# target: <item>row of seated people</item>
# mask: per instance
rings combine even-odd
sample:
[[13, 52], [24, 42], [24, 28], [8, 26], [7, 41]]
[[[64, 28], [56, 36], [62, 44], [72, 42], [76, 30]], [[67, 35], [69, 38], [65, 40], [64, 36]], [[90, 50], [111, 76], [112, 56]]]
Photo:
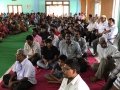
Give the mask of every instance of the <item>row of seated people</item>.
[[[26, 42], [24, 46], [24, 52], [27, 57], [32, 63], [34, 65], [36, 65], [40, 67], [40, 68], [49, 69], [54, 69], [55, 64], [58, 59], [59, 55], [65, 55], [69, 61], [69, 59], [72, 59], [77, 58], [81, 58], [81, 57], [86, 59], [87, 55], [87, 44], [85, 40], [82, 36], [81, 33], [82, 33], [78, 22], [74, 23], [70, 23], [72, 22], [71, 18], [70, 21], [67, 22], [63, 20], [63, 22], [67, 25], [60, 28], [64, 28], [59, 34], [57, 33], [56, 35], [56, 31], [57, 31], [55, 26], [53, 27], [49, 25], [47, 26], [50, 26], [50, 29], [46, 29], [45, 25], [33, 29], [33, 35], [28, 35], [26, 38]], [[105, 75], [107, 78], [110, 71], [111, 72], [117, 66], [109, 68], [107, 69], [109, 70], [105, 71], [107, 65], [112, 65], [114, 66], [113, 62], [109, 62], [110, 60], [113, 55], [119, 54], [119, 53], [115, 47], [110, 44], [108, 44], [108, 37], [106, 40], [106, 37], [102, 37], [99, 39], [99, 43], [97, 46], [98, 57], [100, 57], [100, 64], [98, 65], [94, 65], [96, 69], [95, 71], [97, 71], [95, 75], [96, 76], [92, 78], [91, 81], [96, 81], [102, 79], [104, 75], [104, 72], [108, 72]], [[62, 86], [61, 84], [60, 90], [65, 90], [70, 87], [66, 84], [64, 84], [66, 80], [63, 79]], [[77, 66], [73, 68], [72, 66], [68, 65], [70, 70], [77, 70]], [[77, 86], [76, 87], [73, 85], [72, 87], [71, 85], [72, 90], [74, 90], [75, 89], [73, 88], [78, 88], [78, 90], [81, 90], [79, 85]], [[65, 70], [66, 71], [62, 73], [66, 73], [68, 69], [66, 69], [66, 63], [63, 69], [62, 68], [63, 72], [65, 68]], [[70, 77], [75, 79], [75, 77], [70, 76], [68, 79], [68, 83], [72, 82], [71, 81]], [[86, 89], [84, 90], [89, 90], [88, 86], [84, 84]], [[46, 79], [51, 78], [49, 75], [46, 75]], [[109, 18], [113, 25], [113, 19]], [[115, 62], [117, 63], [117, 65], [119, 64], [119, 60]], [[86, 63], [84, 66], [87, 67]], [[53, 76], [52, 77], [53, 79], [55, 79]], [[82, 65], [78, 66], [81, 67]], [[115, 87], [112, 88], [116, 88], [116, 85]], [[57, 36], [58, 34], [59, 38]], [[111, 60], [111, 61], [115, 61], [113, 60]], [[68, 75], [70, 73], [69, 71]], [[43, 23], [45, 24], [44, 21]], [[110, 22], [109, 24], [111, 24]], [[110, 32], [112, 32], [111, 30]], [[74, 61], [76, 61], [75, 59]], [[80, 59], [79, 61], [81, 61]], [[83, 85], [82, 83], [81, 85]], [[50, 31], [47, 31], [48, 30]], [[79, 86], [79, 89], [78, 87]]]
[[21, 32], [25, 32], [28, 31], [28, 27], [27, 29], [28, 25], [26, 23], [24, 18], [21, 18], [24, 16], [20, 15], [15, 15], [12, 17], [10, 16], [11, 14], [9, 16], [5, 17], [1, 17], [0, 26], [1, 27], [0, 30], [0, 38], [2, 39], [6, 37], [11, 34], [16, 34]]
[[87, 41], [89, 41], [89, 42], [90, 47], [92, 42], [93, 46], [94, 56], [98, 55], [100, 62], [96, 64], [96, 62], [93, 66], [93, 71], [94, 69], [96, 73], [95, 74], [92, 78], [91, 76], [91, 81], [94, 82], [98, 81], [104, 78], [106, 82], [106, 84], [103, 88], [103, 90], [118, 90], [120, 89], [120, 85], [119, 80], [120, 82], [119, 76], [120, 78], [119, 73], [119, 67], [120, 53], [116, 47], [114, 45], [116, 38], [118, 34], [118, 28], [115, 23], [115, 20], [113, 18], [109, 18], [107, 21], [107, 17], [104, 15], [103, 15], [96, 21], [95, 17], [91, 17], [91, 21], [87, 27], [88, 29]]
[[[24, 13], [19, 14], [17, 13], [18, 14], [9, 13], [5, 14], [1, 13], [0, 16], [0, 28], [1, 26], [0, 31], [0, 40], [1, 40], [10, 34], [16, 34], [21, 32], [25, 32], [29, 30], [28, 29], [29, 25], [31, 25], [35, 23], [36, 18], [35, 17], [35, 13], [28, 14], [30, 13], [26, 14], [22, 14]], [[39, 21], [39, 18], [38, 19]]]
[[[64, 55], [60, 55], [59, 59], [55, 65], [51, 65], [55, 67], [52, 68], [52, 74], [48, 74], [45, 76], [49, 81], [51, 83], [59, 83], [61, 82], [62, 78], [63, 80], [62, 83], [59, 90], [61, 90], [65, 89], [65, 90], [70, 87], [71, 89], [78, 88], [80, 88], [77, 90], [81, 90], [81, 88], [83, 85], [85, 90], [89, 90], [88, 86], [86, 85], [84, 81], [79, 78], [79, 75], [78, 75], [81, 68], [79, 61], [84, 60], [82, 59], [77, 59], [79, 60], [74, 59], [70, 60], [72, 59], [65, 60], [68, 58]], [[22, 50], [22, 53], [20, 53], [21, 49], [17, 51], [17, 60], [14, 66], [13, 71], [17, 73], [17, 80], [21, 79], [20, 81], [16, 81], [16, 80], [12, 78], [10, 79], [11, 75], [8, 74], [3, 77], [3, 80], [8, 80], [8, 76], [10, 80], [9, 82], [10, 83], [9, 87], [14, 88], [18, 88], [15, 90], [26, 90], [26, 88], [28, 88], [36, 84], [35, 77], [34, 79], [33, 76], [34, 73], [34, 78], [35, 76], [35, 71], [33, 72], [34, 69], [32, 69], [33, 66], [30, 60], [26, 60], [26, 57], [25, 50]], [[97, 80], [101, 79], [102, 77], [108, 75], [108, 71], [109, 72], [112, 70], [113, 70], [112, 75], [111, 73], [110, 78], [110, 79], [107, 80], [110, 82], [107, 82], [108, 86], [109, 84], [112, 85], [110, 81], [114, 82], [115, 78], [116, 80], [114, 83], [112, 88], [118, 88], [114, 90], [119, 90], [117, 85], [119, 85], [119, 77], [116, 79], [116, 74], [120, 73], [119, 72], [119, 63], [116, 69], [115, 67], [114, 67], [114, 61], [111, 56], [107, 56], [107, 58], [102, 58], [102, 59], [95, 75], [96, 77], [98, 76]], [[110, 53], [119, 54], [118, 57], [120, 54], [120, 53], [113, 53], [117, 51], [114, 46], [108, 44], [106, 39], [103, 37], [101, 37], [99, 42], [100, 42], [99, 46], [99, 53], [104, 55], [102, 50], [100, 50], [101, 49], [106, 49], [107, 53], [106, 54]], [[77, 83], [77, 85], [68, 86], [70, 85], [68, 84], [72, 85], [70, 84], [75, 80]], [[21, 77], [22, 73], [24, 78], [22, 80]], [[64, 78], [65, 76], [64, 80], [63, 78], [63, 73], [65, 75]], [[7, 85], [9, 83], [7, 82], [5, 81]], [[106, 88], [110, 88], [110, 86], [108, 87], [104, 87]], [[49, 68], [46, 68], [42, 67], [42, 68], [47, 69]], [[71, 81], [67, 82], [65, 82], [69, 80]], [[31, 77], [33, 78], [31, 80], [30, 76]], [[108, 89], [103, 89], [106, 90], [110, 90]], [[26, 65], [25, 63], [24, 61], [26, 61]], [[29, 77], [29, 78], [25, 78], [25, 77]], [[23, 70], [24, 72], [24, 74], [23, 75]], [[68, 79], [68, 80], [66, 79], [67, 77]], [[108, 51], [109, 48], [109, 53]], [[22, 66], [22, 71], [21, 69]], [[115, 68], [115, 70], [114, 70], [113, 69]], [[25, 71], [24, 70], [26, 70], [26, 73]], [[75, 73], [70, 73], [73, 72]], [[70, 79], [73, 78], [75, 79]], [[115, 89], [110, 89], [113, 90]], [[23, 55], [23, 59], [22, 57]], [[27, 69], [31, 69], [29, 70]], [[31, 72], [30, 74], [30, 70]], [[77, 77], [77, 81], [76, 79]]]
[[[60, 90], [67, 90], [69, 88], [70, 85], [70, 90], [74, 90], [75, 89], [79, 90], [83, 89], [86, 90], [90, 90], [88, 86], [85, 82], [81, 77], [79, 74], [80, 72], [80, 67], [79, 60], [77, 59], [66, 59], [68, 58], [64, 55], [60, 55], [57, 62], [56, 63], [50, 74], [45, 75], [45, 78], [51, 83], [61, 83], [62, 80], [62, 83], [59, 89]], [[14, 65], [11, 73], [7, 74], [3, 76], [3, 83], [2, 87], [7, 88], [14, 90], [27, 90], [36, 84], [37, 84], [37, 81], [35, 77], [35, 68], [28, 58], [27, 57], [25, 53], [24, 49], [18, 49], [16, 54], [16, 58], [17, 60]], [[72, 86], [72, 83], [76, 83], [74, 84]], [[80, 60], [82, 60], [81, 58]], [[69, 86], [68, 85], [69, 83]]]
[[97, 55], [97, 45], [99, 41], [99, 37], [103, 36], [106, 37], [109, 42], [109, 43], [114, 44], [114, 42], [118, 34], [118, 28], [116, 24], [114, 19], [112, 18], [106, 19], [108, 18], [104, 15], [103, 15], [97, 20], [96, 21], [95, 17], [91, 17], [91, 21], [87, 27], [88, 30], [87, 33], [86, 37], [87, 35], [86, 39], [89, 43], [90, 47], [92, 42], [93, 46], [94, 54]]
[[[26, 42], [24, 46], [24, 52], [23, 56], [27, 55], [27, 57], [28, 60], [27, 61], [24, 56], [25, 61], [26, 60], [27, 64], [29, 59], [29, 61], [31, 61], [33, 65], [36, 65], [42, 68], [46, 69], [50, 69], [54, 70], [53, 74], [49, 75], [50, 74], [46, 75], [46, 78], [51, 81], [51, 79], [56, 79], [53, 81], [60, 83], [63, 78], [62, 68], [60, 66], [57, 59], [58, 59], [59, 53], [60, 53], [57, 47], [52, 45], [52, 40], [48, 38], [48, 39], [45, 40], [45, 46], [42, 47], [41, 48], [39, 43], [34, 41], [35, 39], [33, 38], [34, 34], [35, 34], [34, 30], [36, 30], [37, 29], [33, 29], [33, 36], [32, 35], [28, 35], [26, 38]], [[66, 45], [63, 49], [61, 46], [61, 50], [60, 51], [63, 51], [63, 55], [66, 52], [66, 55], [70, 55], [68, 57], [69, 57], [68, 59], [72, 59], [76, 57], [78, 58], [82, 56], [82, 52], [81, 54], [79, 43], [75, 42], [77, 41], [72, 40], [73, 38], [71, 38], [72, 34], [69, 32], [68, 32], [65, 34], [66, 38], [65, 36], [66, 44]], [[29, 81], [29, 78], [26, 79], [24, 78], [22, 79], [21, 80], [16, 82], [16, 79], [15, 81], [11, 79], [9, 83], [8, 82], [4, 83], [6, 85], [3, 85], [10, 88], [14, 88], [25, 90], [27, 88], [31, 87], [34, 83], [35, 85], [35, 79], [34, 82]], [[78, 84], [79, 87], [79, 84], [83, 84], [83, 87], [88, 90], [89, 90], [89, 87], [87, 85], [78, 74], [79, 72], [80, 66], [76, 67], [76, 64], [78, 64], [78, 61], [76, 60], [67, 60], [70, 61], [70, 62], [68, 62], [68, 67], [69, 65], [69, 63], [74, 66], [70, 66], [71, 68], [75, 69], [79, 69], [77, 71], [75, 70], [74, 77], [77, 75], [77, 78], [80, 79], [81, 83], [80, 81]], [[64, 63], [67, 58], [67, 56], [64, 55], [63, 56], [61, 52], [61, 54], [59, 58], [60, 59], [61, 59], [63, 58], [63, 62], [64, 60]], [[5, 79], [9, 77], [9, 79], [10, 77], [12, 75], [8, 74], [3, 77], [3, 81], [5, 81]], [[21, 73], [22, 73], [22, 70], [18, 71], [13, 69], [14, 72]], [[67, 51], [67, 47], [71, 48], [74, 51]], [[17, 68], [17, 66], [20, 66], [18, 65], [16, 65], [16, 62], [14, 67]], [[63, 86], [62, 87], [61, 85], [60, 90], [62, 90]], [[16, 54], [19, 56], [17, 56], [15, 57], [20, 57], [19, 54]], [[30, 68], [31, 70], [29, 71], [33, 72], [31, 68]], [[16, 86], [14, 87], [14, 84], [15, 82]], [[19, 82], [24, 82], [20, 84], [19, 83]], [[78, 36], [81, 34], [78, 32], [79, 35], [76, 36]], [[69, 54], [72, 54], [72, 57], [70, 57], [71, 55]], [[19, 77], [18, 73], [17, 75], [17, 77]], [[75, 65], [72, 64], [75, 62]], [[65, 42], [63, 39], [63, 43]], [[85, 61], [86, 65], [87, 67], [87, 64]], [[26, 66], [27, 68], [30, 66]], [[66, 73], [66, 69], [64, 70]], [[65, 50], [66, 47], [66, 51], [65, 51], [63, 50]], [[17, 63], [18, 64], [18, 61], [16, 61]], [[16, 59], [19, 60], [19, 58]], [[53, 78], [50, 77], [53, 76]], [[27, 84], [26, 85], [26, 86], [23, 85]], [[64, 68], [68, 68], [66, 67], [65, 67]], [[71, 39], [72, 41], [71, 43]], [[62, 46], [62, 42], [61, 45]], [[40, 57], [41, 55], [41, 59]], [[82, 61], [81, 59], [80, 61]], [[26, 77], [28, 77], [27, 75]], [[23, 61], [23, 58], [22, 59]], [[57, 62], [57, 65], [56, 63]], [[67, 83], [66, 84], [67, 86]]]
[[93, 51], [95, 56], [97, 55], [99, 58], [100, 62], [96, 64], [96, 62], [93, 66], [93, 71], [94, 69], [96, 73], [95, 74], [92, 78], [91, 76], [91, 81], [94, 82], [98, 81], [104, 78], [106, 82], [106, 84], [103, 88], [103, 90], [118, 90], [120, 89], [120, 85], [119, 80], [120, 82], [119, 76], [120, 78], [119, 73], [120, 73], [119, 71], [120, 67], [118, 66], [120, 66], [119, 62], [120, 58], [119, 55], [120, 57], [120, 52], [118, 51], [119, 47], [119, 45], [117, 49], [114, 45], [116, 39], [118, 34], [118, 28], [116, 24], [114, 19], [112, 18], [106, 19], [108, 18], [104, 15], [103, 15], [99, 18], [97, 19], [91, 15], [90, 16], [90, 21], [87, 27], [88, 31], [87, 32], [86, 39], [89, 43], [90, 47], [92, 42], [93, 46], [92, 44], [93, 48]]
[[[95, 81], [100, 80], [103, 78], [104, 74], [105, 71], [106, 73], [105, 72], [105, 77], [108, 77], [108, 75], [110, 72], [111, 71], [117, 67], [119, 63], [119, 59], [114, 61], [115, 60], [110, 60], [114, 62], [109, 62], [109, 64], [106, 64], [104, 60], [104, 59], [106, 60], [107, 59], [111, 59], [110, 57], [117, 54], [119, 57], [119, 51], [115, 47], [111, 45], [117, 34], [118, 30], [116, 26], [115, 27], [115, 22], [113, 18], [109, 18], [108, 23], [105, 23], [109, 25], [106, 25], [106, 28], [103, 24], [101, 25], [100, 23], [101, 26], [98, 25], [98, 27], [102, 27], [101, 31], [103, 28], [103, 26], [105, 30], [102, 31], [105, 33], [101, 33], [104, 35], [101, 35], [98, 37], [103, 36], [101, 39], [100, 41], [99, 39], [99, 44], [97, 45], [98, 49], [97, 47], [98, 57], [99, 57], [101, 62], [98, 65], [97, 63], [97, 67], [95, 64], [96, 71], [95, 69], [96, 72], [95, 77], [91, 78], [91, 81]], [[71, 41], [73, 40], [77, 40], [78, 42], [80, 38], [83, 38], [79, 36], [83, 36], [81, 34], [81, 32], [78, 27], [77, 30], [73, 28], [74, 26], [73, 24], [71, 25], [67, 28], [69, 32], [70, 30], [71, 34], [69, 33], [67, 33], [66, 34], [67, 30], [66, 31], [64, 30], [65, 32], [61, 33], [63, 34], [62, 36], [63, 38], [59, 40], [63, 40], [64, 41], [60, 41], [58, 46], [56, 46], [58, 44], [54, 44], [55, 40], [55, 36], [51, 39], [53, 40], [52, 43], [57, 47], [59, 48], [60, 52], [60, 54], [64, 54], [65, 55], [69, 58], [73, 58], [74, 57], [73, 53], [71, 56], [69, 49], [70, 50], [69, 46], [68, 45], [65, 49], [66, 44], [64, 43], [68, 43], [68, 44], [70, 43], [69, 40]], [[103, 19], [103, 22], [107, 21], [106, 20], [106, 16], [103, 15], [100, 19]], [[43, 63], [42, 65], [40, 61], [38, 64], [38, 66], [39, 66], [43, 68], [44, 68], [43, 65]], [[82, 45], [81, 44], [83, 44], [83, 42], [80, 44], [80, 41], [79, 43], [79, 44], [81, 48], [81, 49], [83, 48]], [[106, 67], [110, 67], [111, 68], [107, 68], [107, 71], [105, 70], [104, 72], [104, 69], [106, 69]], [[116, 67], [115, 65], [114, 67], [114, 63], [117, 63]], [[86, 47], [87, 47], [86, 44], [85, 42], [84, 46], [85, 46]], [[102, 47], [102, 49], [106, 49], [102, 51], [103, 50], [100, 50], [101, 48]], [[64, 33], [65, 33], [66, 33], [65, 36], [64, 37]], [[72, 37], [72, 39], [70, 40], [70, 37]], [[84, 55], [84, 53], [82, 53], [83, 57]], [[112, 65], [111, 67], [109, 66], [107, 65]], [[84, 48], [85, 49], [81, 51], [87, 50]], [[78, 57], [81, 54], [79, 53]], [[53, 33], [55, 34], [55, 30]], [[110, 50], [108, 49], [110, 46]], [[78, 34], [79, 37], [77, 37]], [[72, 51], [74, 51], [73, 49]], [[79, 52], [80, 52], [79, 50], [78, 53]], [[79, 33], [76, 33], [77, 32]], [[70, 35], [67, 35], [68, 34]], [[103, 45], [103, 48], [102, 46]], [[68, 55], [70, 56], [67, 56]], [[77, 58], [77, 55], [76, 56]]]

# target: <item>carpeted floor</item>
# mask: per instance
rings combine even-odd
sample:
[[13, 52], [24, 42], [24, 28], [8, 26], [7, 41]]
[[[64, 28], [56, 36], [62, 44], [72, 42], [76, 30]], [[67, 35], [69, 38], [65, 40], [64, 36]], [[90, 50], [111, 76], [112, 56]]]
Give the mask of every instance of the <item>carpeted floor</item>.
[[[45, 74], [49, 72], [49, 71], [44, 70], [36, 69], [36, 78], [38, 83], [36, 84], [38, 85], [36, 85], [29, 90], [58, 90], [58, 89], [60, 85], [61, 84], [49, 84], [45, 78], [44, 77]], [[95, 73], [93, 72], [91, 68], [90, 67], [87, 71], [87, 72], [80, 74], [82, 78], [83, 78], [90, 88], [90, 90], [101, 90], [101, 89], [105, 83], [104, 80], [96, 82], [97, 83], [93, 83], [90, 81], [90, 77], [94, 76]], [[95, 58], [91, 55], [90, 51], [88, 51], [89, 57], [88, 56], [88, 61], [90, 64], [91, 65], [96, 62], [97, 62]], [[9, 89], [4, 89], [0, 87], [0, 90], [7, 90]]]
[[15, 61], [15, 54], [17, 49], [19, 48], [23, 48], [23, 47], [25, 40], [26, 35], [31, 34], [31, 27], [30, 30], [27, 32], [22, 33], [15, 35], [11, 35], [7, 37], [1, 42], [0, 43], [0, 77], [10, 68]]

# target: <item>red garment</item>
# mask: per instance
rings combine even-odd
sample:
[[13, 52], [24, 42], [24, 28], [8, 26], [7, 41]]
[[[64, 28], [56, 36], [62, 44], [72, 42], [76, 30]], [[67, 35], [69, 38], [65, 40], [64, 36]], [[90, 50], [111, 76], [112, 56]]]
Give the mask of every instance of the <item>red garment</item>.
[[59, 30], [58, 32], [57, 30], [54, 34], [57, 36], [61, 35], [60, 34]]

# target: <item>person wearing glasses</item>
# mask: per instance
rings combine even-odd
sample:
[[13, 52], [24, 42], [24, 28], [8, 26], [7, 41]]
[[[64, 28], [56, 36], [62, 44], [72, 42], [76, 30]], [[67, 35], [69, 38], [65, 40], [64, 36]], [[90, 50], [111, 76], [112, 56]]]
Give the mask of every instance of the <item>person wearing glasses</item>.
[[81, 77], [79, 74], [80, 72], [80, 66], [77, 60], [75, 59], [69, 59], [71, 60], [68, 59], [65, 63], [63, 70], [64, 76], [64, 78], [59, 89], [57, 90], [90, 90], [88, 86], [85, 82]]

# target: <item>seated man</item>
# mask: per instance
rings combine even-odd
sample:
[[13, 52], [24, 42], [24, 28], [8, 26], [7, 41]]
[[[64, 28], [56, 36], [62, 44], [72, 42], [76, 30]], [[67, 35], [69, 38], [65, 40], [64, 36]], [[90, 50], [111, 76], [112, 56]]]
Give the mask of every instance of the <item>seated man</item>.
[[86, 40], [82, 37], [81, 36], [81, 32], [79, 31], [75, 31], [75, 42], [76, 40], [79, 44], [81, 49], [82, 55], [82, 56], [86, 58], [87, 56], [87, 45]]
[[52, 45], [52, 40], [51, 39], [47, 39], [46, 41], [45, 39], [46, 47], [45, 45], [42, 49], [42, 60], [38, 61], [37, 64], [39, 67], [46, 69], [52, 69], [54, 64], [55, 64], [59, 55], [59, 50], [57, 49], [58, 48]]
[[59, 44], [60, 55], [61, 54], [62, 56], [62, 54], [67, 56], [68, 59], [77, 58], [83, 57], [82, 56], [81, 49], [79, 43], [73, 40], [72, 37], [72, 33], [71, 32], [67, 32], [65, 36], [65, 40], [61, 40]]
[[79, 65], [77, 60], [75, 59], [76, 60], [70, 59], [72, 60], [68, 60], [66, 61], [64, 66], [63, 69], [64, 77], [66, 78], [64, 78], [60, 87], [59, 90], [90, 90], [88, 86], [85, 82], [80, 76], [79, 74], [80, 72], [80, 65]]
[[[115, 61], [111, 58], [110, 60], [110, 56], [111, 56], [118, 52], [118, 50], [112, 45], [107, 43], [107, 39], [105, 37], [101, 37], [99, 40], [99, 43], [97, 47], [98, 56], [100, 59], [100, 64], [99, 62], [97, 71], [95, 75], [95, 77], [91, 78], [91, 81], [96, 81], [103, 78], [104, 74], [106, 77], [112, 69], [113, 70], [115, 66], [114, 63]], [[96, 65], [97, 64], [93, 65], [96, 66]], [[97, 67], [93, 67], [96, 68], [97, 68]]]
[[62, 68], [64, 67], [65, 63], [65, 62], [67, 59], [68, 58], [64, 55], [60, 55], [59, 59], [57, 63], [53, 68], [50, 74], [45, 75], [45, 78], [49, 81], [47, 82], [54, 83], [61, 83], [62, 79], [63, 79], [63, 75]]
[[34, 65], [36, 65], [37, 62], [40, 58], [41, 53], [41, 49], [39, 43], [34, 41], [33, 38], [33, 36], [32, 35], [28, 35], [26, 38], [26, 42], [24, 46], [25, 54], [27, 55], [29, 59], [33, 64]]
[[[108, 20], [108, 24], [104, 29], [102, 33], [102, 37], [103, 36], [108, 40], [110, 44], [113, 44], [115, 40], [118, 33], [118, 28], [115, 24], [115, 20], [113, 18], [109, 18]], [[94, 53], [98, 53], [96, 52], [97, 48], [97, 45], [99, 41], [99, 39], [97, 39], [93, 41], [93, 45]]]
[[38, 42], [41, 47], [42, 45], [42, 38], [39, 34], [38, 36], [38, 32], [37, 28], [33, 28], [32, 37], [33, 35], [34, 41]]
[[110, 88], [113, 88], [111, 90], [119, 90], [120, 88], [120, 81], [119, 83], [120, 79], [120, 62], [119, 65], [111, 72], [108, 80], [107, 81], [107, 82], [103, 88], [103, 90], [110, 90]]
[[111, 89], [109, 90], [120, 90], [120, 77], [116, 77], [118, 78], [113, 82], [113, 85]]
[[6, 87], [7, 87], [13, 90], [27, 90], [32, 86], [37, 83], [35, 77], [35, 69], [31, 62], [26, 57], [25, 53], [23, 49], [18, 49], [16, 55], [16, 60], [18, 61], [16, 61], [12, 70], [13, 72], [11, 74], [7, 74], [3, 76], [3, 84], [4, 82], [3, 86]]
[[55, 35], [55, 33], [54, 29], [51, 29], [50, 32], [50, 36], [47, 37], [52, 40], [53, 47], [54, 46], [56, 46], [56, 48], [59, 40], [59, 39], [57, 35]]

